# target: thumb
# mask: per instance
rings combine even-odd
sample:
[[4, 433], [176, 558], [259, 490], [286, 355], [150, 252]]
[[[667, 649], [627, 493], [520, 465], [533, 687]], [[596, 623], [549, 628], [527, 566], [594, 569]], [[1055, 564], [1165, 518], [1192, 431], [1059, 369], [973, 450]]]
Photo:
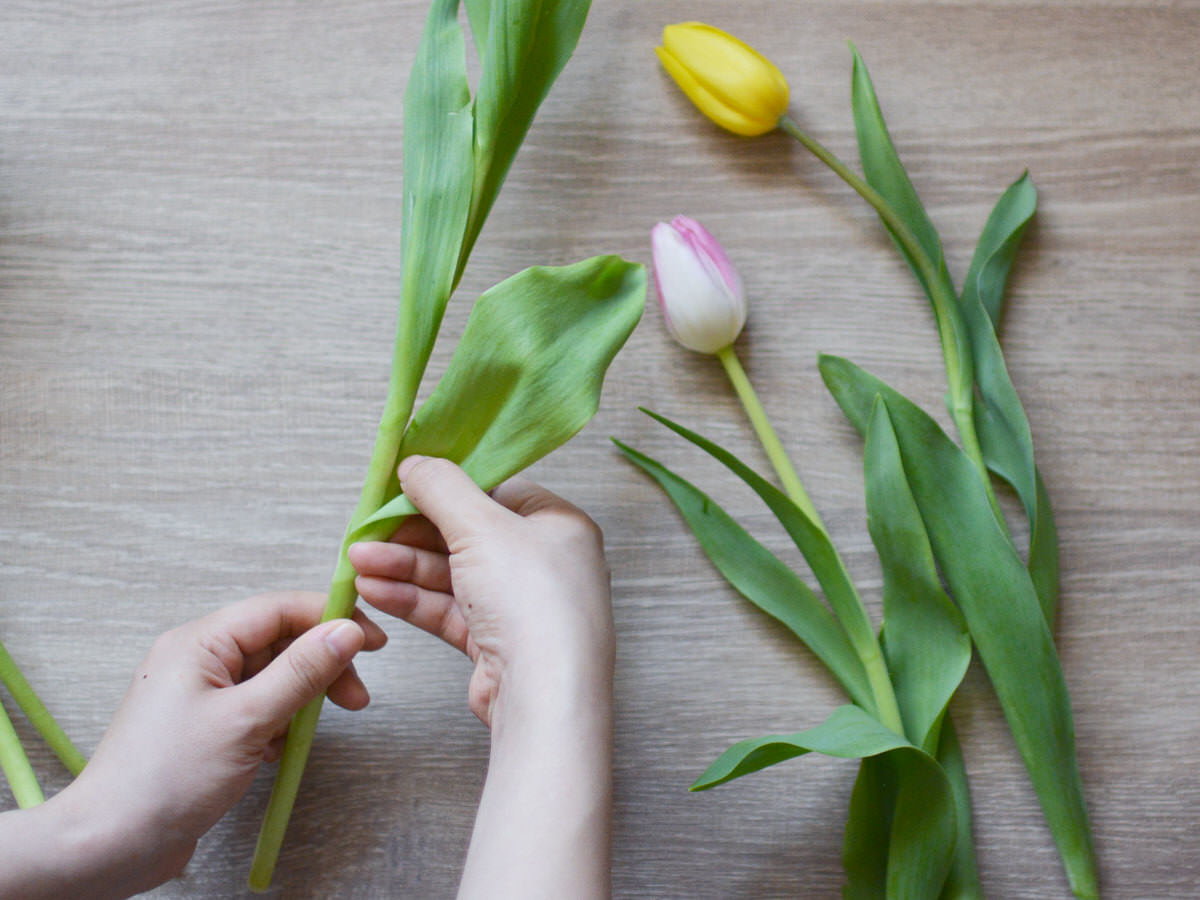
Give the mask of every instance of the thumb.
[[358, 623], [345, 619], [339, 619], [317, 625], [298, 637], [264, 669], [239, 687], [254, 698], [256, 710], [261, 710], [265, 720], [282, 726], [305, 705], [324, 693], [346, 667], [365, 643], [365, 635]]
[[487, 529], [489, 519], [505, 511], [481, 490], [461, 468], [449, 460], [434, 457], [410, 456], [399, 465], [398, 474], [403, 491], [413, 504], [439, 531], [452, 553], [465, 540]]

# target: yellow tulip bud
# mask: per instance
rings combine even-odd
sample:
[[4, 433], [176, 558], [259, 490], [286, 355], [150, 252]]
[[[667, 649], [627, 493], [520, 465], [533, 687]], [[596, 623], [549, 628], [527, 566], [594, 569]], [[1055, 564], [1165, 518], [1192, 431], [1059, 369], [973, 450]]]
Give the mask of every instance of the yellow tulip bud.
[[694, 104], [717, 125], [742, 136], [757, 136], [773, 130], [788, 107], [789, 88], [781, 72], [774, 64], [748, 45], [720, 29], [697, 22], [670, 25], [664, 28], [662, 45], [655, 49], [665, 69]]

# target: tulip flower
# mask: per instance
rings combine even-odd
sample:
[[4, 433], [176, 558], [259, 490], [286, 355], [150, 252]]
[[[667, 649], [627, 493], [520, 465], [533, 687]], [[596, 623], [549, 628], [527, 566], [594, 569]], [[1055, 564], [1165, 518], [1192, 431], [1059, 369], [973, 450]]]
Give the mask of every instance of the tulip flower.
[[780, 70], [769, 60], [748, 45], [724, 31], [702, 23], [690, 22], [666, 26], [663, 32], [663, 44], [655, 49], [665, 69], [697, 107], [717, 125], [739, 135], [756, 136], [774, 130], [788, 107], [790, 89]]
[[682, 345], [696, 352], [714, 354], [732, 344], [743, 328], [747, 315], [747, 307], [741, 279], [723, 248], [699, 222], [685, 216], [677, 216], [669, 223], [660, 222], [652, 230], [651, 235], [655, 280], [661, 306], [669, 332]]
[[732, 346], [747, 319], [747, 303], [741, 278], [724, 249], [706, 228], [694, 219], [680, 215], [668, 223], [660, 222], [650, 231], [656, 288], [668, 331], [682, 345], [693, 351], [716, 355], [722, 364], [786, 493], [818, 527], [824, 527], [783, 447]]

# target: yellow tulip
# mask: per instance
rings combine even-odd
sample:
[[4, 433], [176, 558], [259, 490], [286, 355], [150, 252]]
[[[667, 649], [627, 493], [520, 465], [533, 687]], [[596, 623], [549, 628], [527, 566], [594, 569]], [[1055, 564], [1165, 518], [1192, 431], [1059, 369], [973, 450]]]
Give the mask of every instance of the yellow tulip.
[[739, 39], [715, 27], [696, 22], [673, 24], [664, 28], [662, 45], [655, 49], [663, 66], [683, 91], [704, 114], [722, 128], [743, 136], [757, 136], [773, 130], [786, 110], [789, 99], [789, 88], [781, 72], [773, 63]]

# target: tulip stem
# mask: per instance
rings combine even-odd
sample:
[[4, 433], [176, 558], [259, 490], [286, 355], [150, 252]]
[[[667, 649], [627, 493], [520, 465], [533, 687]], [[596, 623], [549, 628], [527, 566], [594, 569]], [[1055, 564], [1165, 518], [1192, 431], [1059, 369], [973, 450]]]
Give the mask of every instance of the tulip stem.
[[44, 802], [44, 796], [38, 783], [34, 772], [11, 721], [2, 705], [0, 705], [0, 768], [7, 780], [17, 803], [20, 808], [28, 808]]
[[1003, 517], [993, 491], [975, 425], [973, 358], [957, 298], [942, 267], [933, 260], [901, 218], [881, 194], [819, 142], [801, 130], [789, 116], [785, 115], [779, 119], [779, 127], [793, 137], [860, 195], [876, 212], [919, 271], [931, 298], [949, 384], [951, 412], [965, 451], [975, 464], [983, 480], [993, 511], [1002, 524]]
[[[721, 362], [788, 497], [828, 539], [828, 532], [805, 490], [731, 344], [716, 354]], [[881, 722], [899, 734], [904, 735], [902, 718], [880, 647], [864, 605], [847, 576], [844, 583], [850, 588], [840, 603], [835, 602], [835, 612], [864, 668]], [[844, 566], [834, 547], [838, 566], [844, 570]]]
[[31, 723], [49, 746], [73, 775], [79, 775], [86, 764], [86, 758], [70, 740], [25, 678], [4, 645], [0, 641], [0, 679]]
[[[348, 561], [347, 550], [355, 540], [378, 540], [387, 538], [395, 527], [394, 521], [385, 520], [364, 530], [359, 525], [384, 504], [396, 469], [405, 424], [411, 412], [416, 391], [415, 385], [404, 382], [396, 373], [404, 371], [402, 366], [394, 365], [392, 381], [359, 501], [346, 529], [331, 582], [322, 621], [352, 616], [356, 602], [355, 571]], [[250, 890], [261, 892], [269, 888], [314, 738], [324, 699], [321, 695], [303, 708], [292, 720], [252, 860], [249, 881]]]
[[765, 452], [777, 475], [786, 494], [818, 528], [824, 531], [824, 526], [766, 413], [731, 344], [716, 353], [725, 370]]

